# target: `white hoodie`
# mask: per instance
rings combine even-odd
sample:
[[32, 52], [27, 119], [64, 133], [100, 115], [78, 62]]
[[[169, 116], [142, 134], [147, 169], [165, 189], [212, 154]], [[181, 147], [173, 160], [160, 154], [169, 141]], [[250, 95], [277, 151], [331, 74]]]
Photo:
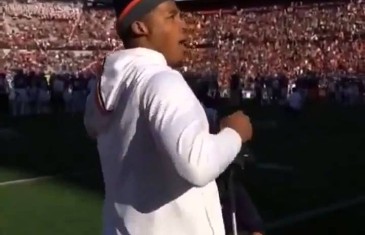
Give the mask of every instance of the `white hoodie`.
[[234, 130], [227, 128], [216, 135], [209, 134], [209, 125], [203, 108], [179, 72], [170, 68], [162, 54], [148, 49], [138, 48], [115, 52], [106, 58], [103, 74], [87, 99], [84, 121], [88, 133], [96, 138], [105, 184], [105, 197], [103, 213], [103, 235], [221, 235], [225, 234], [217, 187], [215, 180], [234, 159], [241, 146], [241, 139]]

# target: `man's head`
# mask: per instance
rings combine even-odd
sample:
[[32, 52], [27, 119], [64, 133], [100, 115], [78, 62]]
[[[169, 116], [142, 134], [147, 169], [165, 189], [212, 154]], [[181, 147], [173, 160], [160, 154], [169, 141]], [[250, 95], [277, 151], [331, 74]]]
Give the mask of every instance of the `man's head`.
[[123, 41], [126, 48], [130, 48], [141, 47], [153, 49], [163, 54], [170, 66], [180, 66], [184, 56], [186, 40], [185, 29], [186, 26], [184, 21], [181, 17], [180, 12], [174, 1], [170, 0], [114, 0], [115, 3], [121, 1], [129, 1], [131, 2], [121, 9], [116, 8], [117, 16], [117, 32]]

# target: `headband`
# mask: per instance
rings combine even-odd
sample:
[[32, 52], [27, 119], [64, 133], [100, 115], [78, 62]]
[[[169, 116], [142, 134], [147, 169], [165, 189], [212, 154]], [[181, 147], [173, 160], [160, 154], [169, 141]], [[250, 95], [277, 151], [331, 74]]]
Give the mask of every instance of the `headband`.
[[144, 16], [154, 9], [156, 7], [163, 2], [168, 1], [166, 0], [113, 0], [113, 4], [115, 11], [117, 19], [119, 25], [122, 29], [122, 31], [126, 30], [135, 21], [139, 20]]

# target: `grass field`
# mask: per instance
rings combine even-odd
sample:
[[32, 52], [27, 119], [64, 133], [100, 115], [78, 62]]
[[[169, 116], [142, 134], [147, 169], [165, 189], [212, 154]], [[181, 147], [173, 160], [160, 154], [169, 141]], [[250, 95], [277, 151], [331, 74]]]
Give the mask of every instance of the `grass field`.
[[[247, 107], [247, 111], [258, 124], [266, 120], [274, 120], [277, 125], [267, 128], [255, 127], [255, 137], [251, 145], [258, 159], [258, 165], [249, 166], [240, 181], [246, 186], [266, 223], [269, 235], [321, 235], [325, 234], [358, 235], [365, 234], [365, 227], [361, 224], [365, 216], [365, 173], [364, 169], [365, 165], [365, 109], [361, 107], [355, 108], [339, 108], [321, 105], [307, 108], [301, 117], [294, 119], [287, 116], [280, 108], [274, 107], [265, 108]], [[0, 235], [21, 235], [26, 234], [49, 235], [101, 234], [101, 209], [103, 193], [103, 187], [95, 145], [84, 133], [81, 117], [37, 117], [39, 118], [7, 119], [3, 117], [0, 121], [0, 129], [11, 130], [15, 135], [0, 134]], [[2, 183], [11, 181], [54, 174], [56, 178], [7, 185]], [[269, 169], [265, 164], [287, 166], [289, 170]]]

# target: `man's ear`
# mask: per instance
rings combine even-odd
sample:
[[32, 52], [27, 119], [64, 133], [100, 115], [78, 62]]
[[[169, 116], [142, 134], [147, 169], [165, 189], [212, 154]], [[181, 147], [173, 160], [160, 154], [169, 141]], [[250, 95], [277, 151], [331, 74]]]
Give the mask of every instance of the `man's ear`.
[[145, 36], [149, 34], [149, 30], [146, 24], [142, 21], [136, 21], [131, 24], [131, 30], [134, 35], [139, 36]]

